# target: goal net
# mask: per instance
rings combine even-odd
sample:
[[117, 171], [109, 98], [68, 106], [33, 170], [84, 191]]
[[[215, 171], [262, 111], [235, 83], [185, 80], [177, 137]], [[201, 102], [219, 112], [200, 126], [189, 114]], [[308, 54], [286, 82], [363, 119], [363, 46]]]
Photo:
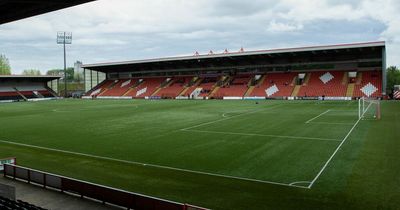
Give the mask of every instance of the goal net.
[[358, 104], [359, 110], [358, 108], [359, 118], [362, 119], [379, 119], [381, 118], [380, 101], [381, 100], [366, 98], [363, 97], [359, 99]]

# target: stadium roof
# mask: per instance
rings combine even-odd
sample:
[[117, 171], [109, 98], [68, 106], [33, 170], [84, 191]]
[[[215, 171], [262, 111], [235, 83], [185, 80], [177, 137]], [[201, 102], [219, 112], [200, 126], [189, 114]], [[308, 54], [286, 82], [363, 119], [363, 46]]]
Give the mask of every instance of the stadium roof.
[[360, 62], [381, 62], [384, 60], [382, 51], [385, 47], [385, 41], [380, 41], [376, 42], [370, 42], [346, 44], [334, 45], [317, 46], [293, 48], [275, 49], [229, 53], [172, 57], [128, 61], [90, 64], [83, 65], [83, 68], [103, 72], [154, 72], [178, 69], [197, 70], [232, 68], [248, 67], [253, 66], [262, 66], [267, 67], [309, 64], [323, 64], [329, 62], [333, 63]]
[[0, 0], [0, 24], [2, 24], [34, 16], [70, 7], [89, 2], [93, 1], [95, 0], [67, 0], [69, 1], [61, 0]]
[[54, 80], [59, 79], [62, 77], [60, 76], [51, 76], [47, 75], [41, 76], [36, 76], [18, 75], [0, 75], [0, 81], [6, 81], [4, 80], [11, 81], [24, 81], [28, 80], [35, 81], [45, 82]]

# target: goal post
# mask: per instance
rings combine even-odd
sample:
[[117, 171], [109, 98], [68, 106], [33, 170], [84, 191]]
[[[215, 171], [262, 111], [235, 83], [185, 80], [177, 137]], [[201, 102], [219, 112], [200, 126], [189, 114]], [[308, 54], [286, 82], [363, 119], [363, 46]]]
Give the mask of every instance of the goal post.
[[362, 97], [358, 101], [358, 113], [359, 119], [380, 119], [381, 117], [381, 112], [380, 101], [381, 100]]

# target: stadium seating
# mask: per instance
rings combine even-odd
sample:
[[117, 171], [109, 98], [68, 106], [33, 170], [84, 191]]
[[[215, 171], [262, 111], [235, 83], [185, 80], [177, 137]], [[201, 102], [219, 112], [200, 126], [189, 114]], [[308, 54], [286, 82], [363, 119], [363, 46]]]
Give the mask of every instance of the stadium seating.
[[180, 94], [180, 96], [188, 97], [194, 92], [197, 87], [198, 89], [198, 85], [202, 82], [204, 78], [194, 77], [193, 77], [190, 82], [185, 86], [187, 86]]
[[[129, 96], [135, 98], [143, 98], [147, 97], [162, 98], [188, 97], [195, 93], [193, 97], [208, 97], [212, 98], [235, 97], [241, 97], [245, 96], [254, 97], [268, 97], [266, 98], [297, 96], [302, 97], [306, 96], [311, 97], [327, 96], [328, 97], [359, 97], [363, 96], [380, 97], [381, 93], [382, 78], [380, 72], [376, 71], [367, 71], [359, 72], [357, 78], [349, 81], [348, 72], [340, 71], [316, 71], [307, 73], [302, 84], [296, 86], [299, 72], [278, 72], [263, 74], [257, 81], [254, 74], [230, 76], [198, 76], [158, 77], [111, 80], [104, 81], [86, 95], [93, 96]], [[40, 95], [47, 97], [52, 94], [46, 89], [33, 91], [29, 88], [21, 88], [19, 93], [12, 89], [0, 89], [0, 98], [21, 98], [21, 94], [28, 98], [40, 97]]]
[[135, 82], [135, 80], [127, 79], [120, 79], [122, 80], [118, 80], [114, 81], [114, 85], [113, 86], [108, 88], [106, 91], [101, 94], [101, 96], [121, 96], [126, 93], [129, 89]]
[[165, 81], [166, 78], [145, 78], [141, 79], [134, 80], [137, 81], [132, 84], [134, 85], [130, 87], [130, 90], [123, 95], [125, 96], [130, 96], [134, 98], [143, 98], [151, 96], [156, 90], [158, 88], [159, 88], [162, 82]]
[[201, 94], [200, 92], [199, 97], [206, 97], [210, 94], [213, 89], [214, 85], [216, 85], [217, 79], [217, 77], [204, 77], [202, 81], [198, 88], [201, 88]]
[[363, 71], [357, 73], [360, 74], [360, 81], [356, 81], [355, 88], [354, 87], [353, 97], [382, 97], [382, 77], [381, 72], [377, 71]]
[[0, 197], [0, 210], [45, 210], [45, 209], [31, 204], [20, 200], [15, 201], [2, 197]]
[[106, 80], [102, 82], [95, 87], [90, 91], [86, 93], [86, 96], [90, 96], [95, 97], [101, 94], [106, 91], [107, 91], [107, 90], [111, 84], [113, 84], [115, 80]]
[[11, 92], [0, 92], [0, 100], [23, 100], [24, 98], [15, 91]]
[[307, 83], [302, 85], [297, 96], [305, 96], [316, 97], [320, 96], [337, 97], [341, 97], [346, 95], [347, 85], [342, 83], [344, 75], [348, 72], [334, 71], [321, 71], [309, 73], [310, 77]]
[[56, 94], [49, 89], [49, 88], [42, 85], [34, 85], [16, 86], [13, 84], [3, 84], [0, 88], [0, 100], [22, 100], [38, 98], [51, 98], [56, 96]]
[[218, 89], [218, 91], [214, 94], [214, 98], [233, 97], [243, 97], [248, 88], [248, 84], [251, 76], [249, 75], [243, 75], [239, 76], [234, 77], [229, 81]]
[[263, 97], [283, 97], [290, 96], [292, 92], [294, 87], [293, 82], [294, 79], [297, 75], [297, 73], [268, 73], [262, 77], [260, 83], [256, 85], [254, 89], [250, 94], [250, 96]]
[[171, 83], [168, 85], [164, 87], [163, 87], [155, 94], [152, 96], [157, 96], [163, 98], [174, 98], [178, 96], [188, 84], [192, 78], [193, 77], [175, 77], [177, 78], [173, 78]]

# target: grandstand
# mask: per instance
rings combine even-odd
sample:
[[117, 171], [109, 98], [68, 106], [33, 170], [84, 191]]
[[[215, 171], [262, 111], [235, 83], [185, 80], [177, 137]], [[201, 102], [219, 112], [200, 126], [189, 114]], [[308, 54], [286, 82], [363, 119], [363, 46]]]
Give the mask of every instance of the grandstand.
[[328, 97], [332, 99], [337, 99], [363, 97], [372, 97], [377, 98], [385, 95], [386, 76], [383, 70], [386, 66], [385, 55], [385, 42], [369, 42], [338, 45], [334, 45], [281, 49], [215, 54], [177, 57], [84, 65], [87, 97], [140, 98], [186, 98], [209, 99], [217, 98], [221, 99], [266, 98], [307, 98]]
[[35, 100], [45, 100], [54, 98], [58, 97], [57, 92], [58, 80], [61, 78], [58, 76], [32, 76], [0, 75], [0, 102], [3, 102]]

